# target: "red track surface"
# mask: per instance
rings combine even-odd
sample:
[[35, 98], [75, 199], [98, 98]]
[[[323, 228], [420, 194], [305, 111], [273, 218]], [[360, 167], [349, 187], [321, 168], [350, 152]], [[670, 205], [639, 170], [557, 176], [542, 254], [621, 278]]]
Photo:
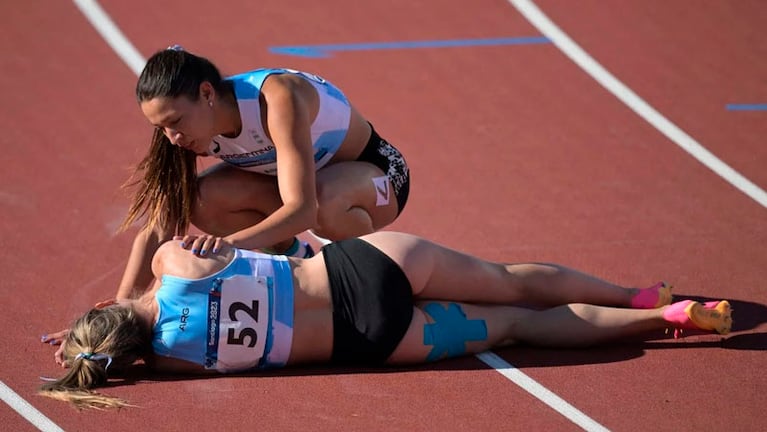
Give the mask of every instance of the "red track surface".
[[[580, 351], [508, 349], [497, 354], [610, 430], [765, 430], [767, 295], [767, 210], [698, 163], [591, 79], [553, 45], [508, 46], [340, 52], [321, 60], [269, 54], [271, 46], [531, 36], [541, 35], [505, 0], [360, 2], [354, 1], [232, 1], [227, 8], [213, 8], [214, 2], [102, 1], [102, 5], [144, 56], [175, 42], [213, 59], [227, 74], [261, 66], [286, 66], [316, 72], [339, 84], [382, 134], [404, 151], [412, 167], [411, 203], [392, 229], [416, 233], [481, 256], [502, 261], [554, 260], [628, 285], [645, 285], [662, 278], [675, 284], [677, 294], [730, 299], [734, 306], [735, 330], [730, 337], [694, 336], [681, 340], [665, 339]], [[179, 380], [157, 377], [104, 390], [143, 407], [119, 412], [77, 412], [62, 403], [35, 396], [39, 375], [58, 375], [51, 348], [37, 342], [43, 332], [60, 328], [91, 304], [114, 293], [132, 237], [112, 235], [128, 204], [117, 188], [145, 150], [151, 132], [131, 95], [136, 78], [69, 1], [30, 1], [2, 7], [2, 146], [0, 244], [3, 294], [1, 380], [57, 424], [68, 431], [195, 430], [575, 430], [577, 426], [473, 357], [412, 370], [368, 371], [305, 369], [274, 376]], [[726, 103], [767, 103], [767, 5], [763, 2], [627, 1], [623, 2], [539, 0], [541, 9], [600, 63], [665, 116], [761, 188], [767, 188], [767, 112], [726, 112]], [[0, 424], [9, 431], [35, 429], [4, 404], [0, 407]]]

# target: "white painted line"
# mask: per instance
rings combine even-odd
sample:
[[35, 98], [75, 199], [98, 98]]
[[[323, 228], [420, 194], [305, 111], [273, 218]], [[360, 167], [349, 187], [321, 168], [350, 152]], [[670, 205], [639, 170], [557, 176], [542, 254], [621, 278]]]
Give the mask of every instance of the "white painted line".
[[761, 205], [767, 208], [767, 192], [752, 182], [725, 163], [653, 108], [591, 57], [549, 19], [531, 0], [507, 0], [545, 36], [553, 42], [562, 52], [626, 105], [672, 141], [718, 175]]
[[146, 61], [138, 51], [101, 7], [97, 1], [93, 0], [72, 0], [108, 44], [128, 66], [136, 75], [139, 75], [144, 66]]
[[585, 430], [592, 432], [605, 432], [609, 430], [589, 417], [579, 410], [507, 362], [492, 352], [485, 352], [476, 355], [476, 357], [525, 390]]
[[0, 398], [14, 410], [40, 430], [46, 432], [63, 432], [63, 430], [30, 404], [22, 398], [4, 383], [0, 380]]

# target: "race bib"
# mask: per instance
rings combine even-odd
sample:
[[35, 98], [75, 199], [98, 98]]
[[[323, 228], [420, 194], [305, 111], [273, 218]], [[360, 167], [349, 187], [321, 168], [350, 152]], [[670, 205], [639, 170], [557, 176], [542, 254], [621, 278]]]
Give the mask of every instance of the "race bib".
[[256, 367], [265, 352], [269, 319], [269, 293], [272, 283], [271, 278], [263, 276], [235, 276], [225, 279], [216, 279], [209, 295], [208, 316], [208, 337], [206, 361], [206, 368], [222, 371], [244, 370]]

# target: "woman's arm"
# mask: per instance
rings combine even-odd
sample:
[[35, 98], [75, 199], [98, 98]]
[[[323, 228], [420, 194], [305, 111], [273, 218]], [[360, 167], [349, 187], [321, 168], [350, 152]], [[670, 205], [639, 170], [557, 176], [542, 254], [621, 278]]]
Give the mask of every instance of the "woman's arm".
[[230, 235], [226, 239], [238, 248], [251, 249], [269, 246], [286, 240], [305, 230], [316, 226], [317, 219], [316, 171], [310, 129], [312, 118], [318, 109], [319, 99], [315, 89], [306, 81], [298, 77], [283, 75], [269, 77], [261, 90], [267, 105], [266, 132], [274, 143], [277, 156], [277, 176], [279, 192], [283, 205], [273, 213], [256, 225]]
[[136, 298], [145, 292], [154, 278], [151, 267], [152, 257], [162, 243], [170, 239], [171, 234], [158, 229], [154, 230], [142, 229], [135, 237], [125, 270], [117, 291], [115, 298], [120, 299]]

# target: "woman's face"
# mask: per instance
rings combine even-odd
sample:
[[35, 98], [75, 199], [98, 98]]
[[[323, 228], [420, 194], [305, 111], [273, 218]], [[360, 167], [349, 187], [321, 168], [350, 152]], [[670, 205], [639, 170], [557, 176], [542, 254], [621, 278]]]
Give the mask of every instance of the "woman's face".
[[159, 97], [145, 101], [140, 104], [142, 112], [152, 125], [162, 130], [171, 143], [201, 155], [207, 154], [212, 138], [215, 134], [213, 124], [213, 112], [206, 96], [201, 96], [195, 101], [184, 95], [175, 98]]

